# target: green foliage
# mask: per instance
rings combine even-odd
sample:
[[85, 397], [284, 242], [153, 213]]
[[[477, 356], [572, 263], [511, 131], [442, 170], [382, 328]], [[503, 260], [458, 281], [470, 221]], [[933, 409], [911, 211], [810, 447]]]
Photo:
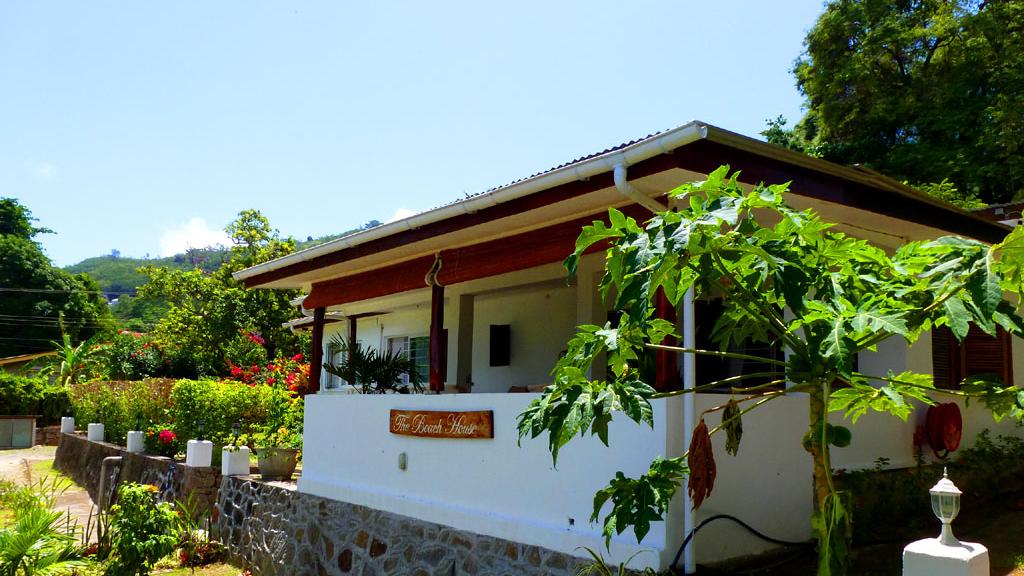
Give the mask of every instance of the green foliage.
[[941, 182], [935, 183], [919, 184], [915, 187], [925, 193], [966, 210], [977, 210], [987, 207], [986, 203], [980, 199], [977, 192], [961, 192], [955, 184], [944, 178]]
[[67, 489], [67, 483], [53, 479], [34, 482], [27, 486], [16, 487], [12, 484], [0, 485], [0, 504], [14, 512], [11, 524], [0, 528], [0, 576], [26, 576], [68, 573], [88, 565], [77, 549], [74, 522], [64, 512], [51, 510], [57, 496]]
[[168, 415], [178, 436], [186, 439], [199, 437], [199, 420], [204, 421], [204, 437], [218, 444], [225, 445], [231, 443], [232, 427], [237, 421], [242, 424], [241, 434], [251, 435], [264, 431], [273, 425], [275, 430], [292, 422], [289, 418], [297, 410], [300, 416], [298, 431], [301, 436], [301, 402], [295, 407], [292, 394], [282, 386], [249, 385], [232, 381], [180, 380], [174, 385], [170, 398]]
[[[342, 360], [337, 363], [327, 361], [323, 366], [326, 371], [338, 376], [364, 393], [375, 393], [382, 394], [390, 391], [399, 393], [422, 392], [423, 388], [415, 361], [404, 354], [385, 350], [379, 351], [372, 348], [364, 348], [357, 343], [353, 346], [339, 335], [335, 335], [330, 344], [339, 351]], [[409, 385], [402, 385], [402, 375], [408, 375]]]
[[[825, 427], [826, 408], [844, 411], [854, 420], [869, 409], [907, 418], [915, 401], [931, 403], [931, 394], [948, 393], [980, 397], [996, 418], [1024, 416], [1024, 393], [987, 376], [970, 380], [961, 392], [935, 390], [931, 376], [911, 373], [875, 375], [854, 370], [854, 355], [893, 337], [912, 343], [935, 326], [949, 326], [961, 340], [972, 323], [991, 335], [1000, 327], [1020, 335], [1024, 324], [1014, 305], [1003, 299], [1003, 291], [1021, 293], [1024, 265], [1024, 228], [1015, 231], [997, 247], [955, 236], [905, 244], [893, 254], [833, 230], [812, 211], [796, 211], [783, 201], [786, 185], [759, 185], [748, 191], [723, 167], [711, 173], [705, 182], [684, 185], [669, 193], [682, 204], [680, 210], [659, 212], [642, 224], [611, 208], [608, 225], [600, 221], [584, 228], [565, 266], [574, 275], [581, 254], [597, 242], [610, 241], [600, 291], [615, 309], [623, 310], [617, 327], [581, 326], [553, 371], [554, 383], [518, 417], [520, 439], [547, 433], [553, 458], [572, 437], [589, 432], [607, 443], [607, 424], [619, 410], [635, 422], [651, 425], [651, 399], [684, 392], [655, 393], [636, 366], [643, 353], [676, 329], [671, 323], [656, 318], [654, 301], [660, 290], [676, 306], [690, 288], [698, 297], [723, 297], [724, 308], [711, 333], [719, 352], [660, 346], [671, 351], [751, 359], [773, 366], [772, 382], [744, 388], [740, 376], [714, 382], [698, 382], [697, 390], [730, 385], [735, 393], [750, 393], [738, 402], [755, 402], [744, 413], [786, 393], [769, 387], [790, 381], [789, 392], [807, 392], [812, 415], [808, 447], [815, 462], [815, 523], [823, 572], [843, 573], [849, 508], [831, 485], [829, 447], [850, 441], [845, 431]], [[664, 507], [687, 472], [681, 460], [657, 460], [648, 473], [634, 480], [619, 473], [595, 500], [594, 519], [608, 503], [612, 511], [603, 517], [606, 538], [632, 525], [639, 541], [652, 522], [663, 518]], [[728, 352], [732, 347], [748, 341], [778, 343], [788, 348], [786, 361]], [[607, 381], [592, 381], [585, 377], [597, 356], [607, 358]]]
[[60, 341], [64, 332], [76, 343], [112, 327], [110, 311], [95, 282], [83, 275], [71, 275], [53, 266], [37, 244], [29, 239], [14, 235], [0, 235], [0, 285], [6, 289], [0, 300], [0, 318], [5, 319], [0, 325], [0, 357], [50, 350], [52, 341]]
[[159, 346], [154, 343], [152, 339], [141, 333], [119, 331], [106, 346], [106, 358], [107, 378], [114, 380], [140, 380], [145, 378], [165, 376], [166, 372], [165, 360]]
[[139, 290], [139, 298], [169, 303], [169, 310], [151, 332], [166, 350], [184, 350], [195, 360], [196, 370], [191, 376], [226, 374], [225, 348], [243, 330], [257, 332], [266, 342], [268, 357], [300, 352], [298, 338], [281, 325], [295, 315], [295, 309], [289, 302], [298, 295], [296, 291], [264, 290], [247, 290], [231, 276], [234, 272], [294, 252], [294, 239], [282, 239], [259, 212], [246, 209], [227, 229], [234, 243], [227, 261], [210, 274], [201, 269], [177, 270], [150, 266], [139, 269], [149, 279]]
[[2, 413], [6, 415], [36, 415], [41, 416], [39, 424], [45, 425], [57, 422], [71, 408], [71, 401], [68, 391], [65, 387], [55, 384], [51, 384], [48, 379], [39, 377], [23, 377], [0, 371], [0, 404]]
[[104, 351], [98, 344], [98, 336], [94, 336], [77, 344], [73, 344], [70, 337], [67, 333], [63, 333], [61, 342], [50, 342], [55, 354], [42, 357], [35, 362], [39, 369], [38, 374], [43, 377], [51, 378], [61, 385], [66, 387], [84, 381], [95, 378], [100, 374]]
[[177, 515], [171, 503], [157, 502], [157, 490], [156, 486], [127, 483], [118, 488], [117, 504], [111, 507], [111, 558], [105, 573], [109, 576], [147, 576], [157, 561], [173, 552], [178, 541]]
[[[936, 2], [892, 2], [876, 0], [831, 0], [805, 39], [805, 51], [793, 69], [800, 89], [807, 99], [807, 116], [800, 122], [795, 139], [808, 142], [811, 150], [843, 164], [865, 164], [897, 179], [918, 183], [941, 183], [946, 179], [967, 197], [979, 197], [986, 202], [1006, 202], [1024, 192], [1024, 114], [1024, 91], [1020, 88], [1024, 78], [1024, 4], [1014, 1], [947, 0]], [[784, 144], [787, 136], [769, 136]]]
[[76, 422], [82, 423], [99, 422], [104, 424], [108, 441], [121, 444], [125, 444], [127, 432], [135, 429], [138, 420], [144, 427], [152, 423], [167, 421], [174, 381], [165, 379], [150, 379], [141, 381], [94, 381], [71, 386], [70, 394]]
[[175, 506], [178, 512], [176, 516], [177, 531], [180, 535], [177, 546], [179, 563], [184, 567], [196, 567], [205, 565], [218, 561], [223, 557], [225, 550], [223, 544], [210, 538], [212, 523], [209, 510], [203, 510], [199, 508], [191, 493], [186, 500], [175, 500]]
[[[585, 551], [589, 554], [592, 560], [591, 562], [580, 567], [575, 574], [578, 576], [626, 576], [634, 572], [627, 568], [630, 562], [643, 551], [634, 553], [623, 562], [617, 568], [608, 564], [601, 553], [594, 550], [588, 547], [584, 547]], [[654, 570], [648, 567], [643, 570], [640, 574], [644, 576], [656, 576], [657, 574]]]
[[31, 224], [38, 219], [33, 217], [30, 210], [13, 198], [0, 198], [0, 235], [16, 237], [31, 241], [36, 235], [43, 233], [52, 233], [50, 229], [36, 227]]

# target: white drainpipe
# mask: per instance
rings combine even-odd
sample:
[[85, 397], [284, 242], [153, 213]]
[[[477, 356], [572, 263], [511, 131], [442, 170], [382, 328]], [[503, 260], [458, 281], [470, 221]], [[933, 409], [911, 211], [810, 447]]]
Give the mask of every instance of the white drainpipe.
[[[652, 211], [668, 211], [667, 207], [639, 191], [628, 181], [627, 168], [624, 163], [616, 163], [613, 169], [614, 180], [616, 188], [620, 193]], [[694, 291], [692, 287], [684, 293], [682, 309], [683, 321], [683, 348], [695, 349]], [[694, 393], [683, 394], [683, 408], [684, 452], [689, 450], [690, 435], [696, 424], [696, 407]], [[691, 354], [683, 354], [682, 376], [684, 389], [695, 389], [695, 356]], [[688, 544], [684, 552], [684, 574], [692, 574], [696, 572], [694, 549], [695, 545], [695, 537]], [[684, 538], [692, 531], [695, 525], [695, 514], [688, 502], [684, 502], [683, 522], [684, 526], [683, 534]], [[684, 480], [681, 493], [684, 500], [688, 491], [688, 480]]]
[[613, 170], [614, 181], [616, 188], [619, 192], [630, 199], [654, 212], [664, 211], [668, 210], [668, 207], [649, 197], [638, 190], [628, 181], [627, 168], [625, 164], [621, 163], [616, 163]]
[[[694, 289], [690, 287], [683, 296], [683, 348], [695, 349]], [[695, 393], [688, 393], [683, 395], [683, 411], [684, 451], [689, 451], [690, 435], [696, 424], [696, 412]], [[695, 360], [695, 354], [683, 354], [683, 388], [691, 390], [696, 387]], [[695, 554], [695, 537], [690, 540], [684, 552], [684, 574], [692, 574], [696, 573]], [[690, 534], [696, 524], [696, 515], [688, 501], [684, 501], [684, 538]], [[688, 492], [688, 479], [685, 479], [681, 490], [682, 498], [686, 499]]]

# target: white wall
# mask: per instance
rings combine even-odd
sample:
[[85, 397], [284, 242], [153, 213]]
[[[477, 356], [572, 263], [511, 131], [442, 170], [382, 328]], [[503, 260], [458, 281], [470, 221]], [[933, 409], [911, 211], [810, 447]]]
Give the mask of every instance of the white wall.
[[[474, 324], [473, 370], [474, 392], [507, 392], [510, 386], [525, 386], [551, 383], [550, 371], [557, 361], [559, 352], [565, 349], [576, 328], [576, 290], [570, 287], [532, 287], [512, 291], [480, 295], [475, 297]], [[509, 366], [491, 367], [489, 360], [489, 326], [493, 324], [509, 324], [511, 332], [511, 361]]]
[[[603, 551], [600, 524], [589, 524], [593, 495], [620, 470], [633, 477], [645, 472], [654, 457], [679, 451], [681, 401], [677, 399], [655, 401], [655, 429], [636, 425], [624, 417], [612, 422], [610, 449], [591, 437], [573, 439], [560, 455], [557, 469], [553, 467], [545, 436], [517, 446], [515, 418], [537, 394], [359, 395], [320, 394], [306, 397], [303, 470], [298, 485], [300, 491], [354, 503], [514, 541], [541, 546], [571, 554], [585, 556], [581, 546]], [[490, 440], [429, 439], [394, 435], [389, 432], [389, 410], [393, 409], [494, 410], [495, 438]], [[655, 523], [640, 547], [630, 531], [613, 540], [610, 557], [619, 562], [638, 550], [655, 550], [638, 556], [632, 565], [658, 566], [672, 557], [680, 539], [681, 516], [667, 523]], [[399, 453], [407, 453], [407, 470], [398, 469]]]

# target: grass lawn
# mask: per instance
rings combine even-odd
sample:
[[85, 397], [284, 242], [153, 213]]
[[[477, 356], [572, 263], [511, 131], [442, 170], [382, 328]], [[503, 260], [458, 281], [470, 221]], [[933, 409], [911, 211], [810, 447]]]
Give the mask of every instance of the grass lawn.
[[157, 569], [152, 572], [154, 574], [159, 574], [167, 576], [190, 576], [194, 574], [201, 576], [237, 576], [242, 573], [242, 570], [229, 564], [218, 563], [197, 568], [194, 571], [190, 568]]

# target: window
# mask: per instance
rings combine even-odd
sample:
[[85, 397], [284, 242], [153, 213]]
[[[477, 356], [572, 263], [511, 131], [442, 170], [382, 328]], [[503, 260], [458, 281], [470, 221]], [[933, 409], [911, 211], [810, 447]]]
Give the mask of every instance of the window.
[[959, 389], [963, 380], [969, 376], [983, 374], [994, 374], [1007, 384], [1012, 384], [1012, 368], [1011, 337], [1006, 331], [1000, 328], [995, 337], [990, 336], [972, 324], [963, 342], [959, 342], [948, 327], [935, 328], [932, 332], [932, 352], [934, 383], [937, 388], [950, 389]]
[[[340, 388], [347, 383], [340, 377], [331, 373], [324, 371], [323, 390], [335, 390]], [[333, 343], [328, 343], [326, 349], [326, 356], [324, 361], [336, 364], [340, 363], [343, 359], [339, 346]]]
[[[765, 372], [777, 371], [781, 368], [765, 362], [731, 358], [723, 358], [697, 354], [695, 359], [696, 373], [696, 385], [699, 386], [734, 376]], [[719, 345], [712, 340], [713, 329], [723, 310], [723, 300], [719, 298], [710, 301], [700, 300], [694, 302], [695, 330], [695, 342], [698, 349], [707, 350], [720, 350]], [[778, 343], [747, 342], [740, 346], [734, 347], [728, 351], [785, 361], [783, 349]], [[763, 376], [746, 379], [707, 391], [728, 393], [732, 387], [750, 387], [760, 385], [782, 377]]]
[[[424, 336], [422, 337], [392, 337], [388, 338], [388, 348], [391, 353], [396, 354], [403, 354], [409, 357], [416, 365], [420, 380], [423, 384], [429, 382], [429, 337]], [[402, 384], [407, 385], [409, 382], [408, 375], [403, 375]]]

